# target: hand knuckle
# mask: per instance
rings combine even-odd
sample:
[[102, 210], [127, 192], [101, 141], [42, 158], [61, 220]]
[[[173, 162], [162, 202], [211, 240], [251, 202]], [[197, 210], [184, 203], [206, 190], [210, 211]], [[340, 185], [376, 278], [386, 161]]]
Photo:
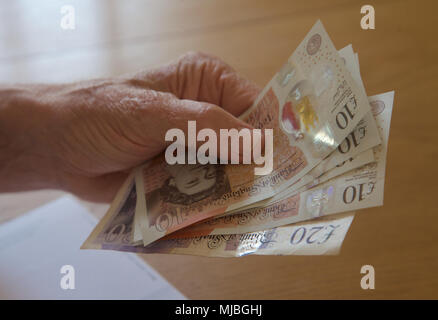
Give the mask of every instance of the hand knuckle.
[[204, 121], [218, 119], [216, 118], [220, 117], [220, 111], [218, 107], [214, 105], [208, 104], [202, 104], [200, 109], [199, 116], [199, 120]]

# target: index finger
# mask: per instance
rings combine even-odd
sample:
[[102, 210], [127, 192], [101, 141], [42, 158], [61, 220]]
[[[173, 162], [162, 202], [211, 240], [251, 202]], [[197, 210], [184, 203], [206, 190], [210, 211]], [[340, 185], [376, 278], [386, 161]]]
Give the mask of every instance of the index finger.
[[131, 81], [135, 84], [155, 90], [171, 93], [181, 99], [195, 100], [209, 103], [217, 105], [223, 108], [234, 116], [238, 116], [251, 106], [259, 93], [260, 89], [257, 85], [240, 75], [232, 68], [220, 59], [211, 55], [197, 52], [191, 52], [164, 66], [151, 70], [135, 74]]

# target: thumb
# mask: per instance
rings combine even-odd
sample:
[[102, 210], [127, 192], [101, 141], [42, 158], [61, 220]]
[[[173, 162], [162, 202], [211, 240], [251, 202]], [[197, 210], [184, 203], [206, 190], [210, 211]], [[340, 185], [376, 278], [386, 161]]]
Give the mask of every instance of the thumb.
[[[184, 135], [184, 143], [193, 159], [197, 158], [195, 152], [199, 155], [198, 160], [202, 162], [202, 156], [207, 155], [203, 159], [208, 159], [219, 158], [221, 163], [242, 163], [243, 159], [247, 163], [251, 162], [252, 152], [252, 133], [253, 127], [216, 105], [207, 103], [190, 100], [178, 100], [178, 107], [173, 106], [169, 123], [175, 130], [166, 132], [166, 139], [169, 144], [173, 144], [175, 136], [174, 133], [183, 131]], [[174, 152], [170, 147], [166, 152], [170, 154]]]

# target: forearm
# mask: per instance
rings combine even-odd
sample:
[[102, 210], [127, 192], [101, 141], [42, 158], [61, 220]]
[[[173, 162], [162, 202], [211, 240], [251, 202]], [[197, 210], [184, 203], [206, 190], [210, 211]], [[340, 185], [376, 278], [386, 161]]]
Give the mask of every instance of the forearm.
[[48, 138], [53, 120], [56, 116], [55, 108], [43, 99], [50, 86], [28, 85], [18, 85], [16, 86], [0, 86], [0, 192], [11, 192], [45, 188], [53, 188], [57, 186], [56, 167], [56, 161], [51, 149]]

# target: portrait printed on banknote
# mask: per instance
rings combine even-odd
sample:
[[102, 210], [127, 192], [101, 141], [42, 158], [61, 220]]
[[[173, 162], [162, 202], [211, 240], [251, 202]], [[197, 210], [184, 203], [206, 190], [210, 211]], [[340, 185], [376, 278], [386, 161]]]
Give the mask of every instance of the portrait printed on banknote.
[[165, 171], [168, 175], [163, 181], [160, 187], [151, 191], [146, 194], [146, 204], [148, 213], [149, 225], [151, 226], [155, 225], [158, 213], [162, 212], [159, 208], [166, 205], [185, 207], [201, 202], [205, 202], [209, 203], [220, 198], [224, 194], [230, 192], [231, 188], [226, 174], [224, 165], [216, 164], [177, 164], [173, 165], [165, 164], [164, 167]]

